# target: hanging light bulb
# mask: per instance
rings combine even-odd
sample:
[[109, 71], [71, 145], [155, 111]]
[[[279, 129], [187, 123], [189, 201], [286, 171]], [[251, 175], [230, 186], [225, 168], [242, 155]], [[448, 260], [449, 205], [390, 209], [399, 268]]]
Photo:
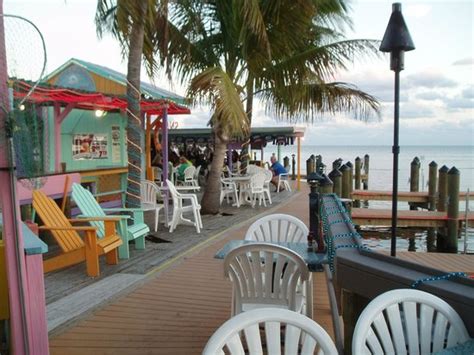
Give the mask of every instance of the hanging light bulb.
[[96, 110], [95, 112], [95, 116], [98, 118], [100, 118], [104, 116], [105, 115], [105, 111], [101, 110]]
[[26, 107], [24, 106], [26, 105], [22, 104], [19, 106], [19, 110], [22, 111], [24, 111]]

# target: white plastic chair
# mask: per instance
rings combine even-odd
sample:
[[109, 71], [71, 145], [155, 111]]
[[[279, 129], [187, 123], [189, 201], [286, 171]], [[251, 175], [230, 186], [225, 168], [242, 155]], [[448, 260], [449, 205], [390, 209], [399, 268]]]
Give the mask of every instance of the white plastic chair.
[[[172, 197], [173, 201], [173, 213], [172, 220], [170, 224], [170, 232], [173, 232], [176, 228], [178, 224], [183, 224], [194, 225], [198, 234], [200, 233], [201, 228], [203, 228], [200, 212], [201, 207], [199, 203], [195, 194], [185, 194], [179, 193], [176, 189], [174, 185], [170, 180], [166, 180], [167, 186]], [[194, 215], [194, 222], [190, 220], [183, 217], [183, 213], [190, 212]], [[191, 203], [188, 205], [184, 205], [183, 202], [188, 201]]]
[[305, 242], [309, 233], [308, 227], [299, 219], [293, 216], [285, 214], [270, 214], [255, 221], [249, 228], [245, 236], [245, 240], [253, 240], [263, 242]]
[[[312, 317], [312, 277], [304, 260], [296, 253], [290, 249], [268, 243], [253, 243], [243, 245], [234, 249], [228, 253], [224, 260], [224, 275], [233, 282], [232, 314], [238, 314], [252, 309], [273, 307], [287, 309], [306, 314], [307, 316]], [[299, 286], [303, 287], [306, 292], [298, 292]]]
[[283, 185], [283, 186], [287, 191], [291, 191], [291, 188], [289, 182], [289, 174], [287, 173], [283, 173], [279, 175], [278, 174], [277, 189], [278, 194], [280, 191], [280, 186]]
[[[294, 355], [305, 354], [337, 355], [337, 350], [330, 336], [319, 324], [309, 318], [291, 311], [280, 309], [258, 309], [238, 315], [228, 320], [217, 329], [208, 341], [202, 355], [212, 355], [229, 353], [233, 355], [256, 354], [281, 354], [284, 348], [284, 354]], [[259, 331], [262, 326], [266, 330], [263, 332]]]
[[273, 177], [273, 173], [269, 170], [263, 170], [263, 174], [265, 175], [264, 186], [263, 185], [264, 193], [266, 194], [270, 204], [272, 204], [271, 196], [270, 191], [270, 184]]
[[221, 186], [220, 199], [220, 203], [221, 205], [224, 199], [224, 197], [229, 205], [230, 203], [229, 196], [231, 196], [233, 200], [236, 207], [240, 207], [240, 203], [238, 195], [238, 191], [235, 182], [232, 181], [221, 177]]
[[188, 166], [184, 171], [184, 180], [179, 182], [185, 186], [198, 187], [199, 185], [196, 179], [195, 178], [196, 167], [192, 166]]
[[245, 191], [246, 195], [250, 197], [252, 202], [251, 204], [254, 208], [257, 200], [258, 199], [260, 207], [263, 204], [266, 208], [264, 185], [266, 177], [263, 173], [257, 173], [251, 176], [249, 185]]
[[259, 172], [260, 172], [261, 169], [258, 166], [251, 164], [247, 166], [246, 173], [249, 175], [253, 175]]
[[157, 203], [157, 197], [161, 195], [160, 191], [157, 185], [150, 181], [146, 180], [142, 180], [140, 185], [141, 189], [140, 188], [141, 194], [141, 209], [145, 211], [154, 211], [155, 217], [155, 233], [158, 229], [159, 217], [159, 213], [162, 208], [164, 208], [164, 204]]
[[194, 173], [194, 178], [193, 176], [194, 182], [193, 180], [194, 186], [199, 187], [199, 176], [201, 169], [201, 165], [199, 165], [196, 169]]
[[352, 354], [431, 354], [467, 341], [469, 336], [463, 321], [452, 307], [442, 299], [426, 292], [409, 289], [398, 289], [383, 293], [371, 301], [361, 314], [357, 322], [353, 336], [352, 349]]

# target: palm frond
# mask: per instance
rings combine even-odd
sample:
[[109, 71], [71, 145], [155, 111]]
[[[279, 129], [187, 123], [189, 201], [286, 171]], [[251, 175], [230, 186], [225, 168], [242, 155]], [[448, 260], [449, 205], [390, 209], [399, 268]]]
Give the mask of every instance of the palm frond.
[[237, 136], [242, 136], [248, 133], [249, 129], [247, 117], [241, 101], [240, 94], [229, 76], [219, 67], [211, 67], [203, 71], [194, 77], [191, 82], [188, 91], [187, 96], [196, 103], [206, 103], [211, 104], [214, 112], [213, 117], [213, 124], [218, 123], [220, 134], [230, 137]]

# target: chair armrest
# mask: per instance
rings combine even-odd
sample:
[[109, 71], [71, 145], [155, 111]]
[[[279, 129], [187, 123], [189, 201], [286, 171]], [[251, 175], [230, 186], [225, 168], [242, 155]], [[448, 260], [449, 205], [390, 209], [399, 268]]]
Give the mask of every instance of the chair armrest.
[[72, 223], [86, 222], [97, 221], [115, 221], [117, 222], [121, 220], [122, 219], [118, 217], [106, 216], [102, 216], [98, 217], [86, 217], [75, 219], [70, 219], [68, 220]]
[[180, 196], [179, 197], [183, 199], [189, 199], [197, 203], [198, 204], [199, 204], [197, 198], [198, 197], [194, 194], [180, 194]]
[[97, 227], [87, 226], [69, 227], [61, 226], [40, 226], [39, 229], [42, 230], [49, 230], [53, 231], [60, 230], [65, 230], [86, 231], [97, 231], [98, 228]]
[[94, 220], [94, 219], [98, 221], [104, 220], [115, 220], [128, 219], [132, 217], [128, 215], [116, 215], [96, 216], [91, 216], [81, 215], [83, 214], [76, 216], [80, 218], [76, 219], [69, 219], [69, 221], [90, 220]]

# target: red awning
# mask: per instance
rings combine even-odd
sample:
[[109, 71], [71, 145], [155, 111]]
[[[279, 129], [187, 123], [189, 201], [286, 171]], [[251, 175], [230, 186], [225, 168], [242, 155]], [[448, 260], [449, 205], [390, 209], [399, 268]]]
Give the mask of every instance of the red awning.
[[[57, 103], [64, 106], [70, 104], [74, 104], [75, 108], [87, 110], [101, 110], [105, 111], [124, 110], [127, 108], [127, 100], [123, 97], [106, 95], [98, 92], [90, 92], [49, 85], [39, 84], [27, 98], [26, 101], [41, 105], [50, 105]], [[153, 115], [162, 115], [164, 106], [168, 104], [168, 114], [190, 114], [190, 109], [167, 99], [142, 99], [140, 104], [142, 113]], [[25, 97], [33, 86], [31, 82], [19, 80], [15, 80], [13, 85], [14, 91], [14, 99], [21, 99]]]

